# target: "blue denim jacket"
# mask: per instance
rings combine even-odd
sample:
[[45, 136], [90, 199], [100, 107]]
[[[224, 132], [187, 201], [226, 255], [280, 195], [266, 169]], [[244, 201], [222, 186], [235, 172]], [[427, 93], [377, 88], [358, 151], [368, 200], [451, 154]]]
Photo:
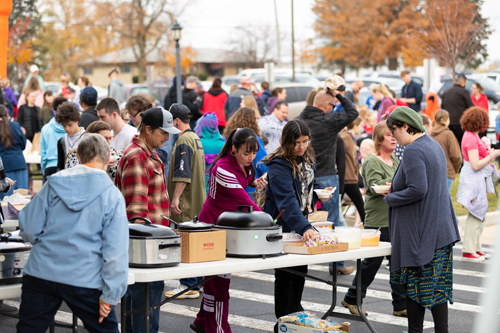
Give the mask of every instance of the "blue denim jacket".
[[116, 305], [127, 289], [128, 267], [128, 251], [129, 237], [125, 203], [123, 196], [104, 171], [81, 165], [64, 170], [50, 176], [41, 190], [19, 214], [19, 222], [21, 230], [21, 237], [33, 245], [31, 253], [24, 270], [26, 274], [43, 279], [74, 286], [103, 290], [100, 300], [107, 304]]

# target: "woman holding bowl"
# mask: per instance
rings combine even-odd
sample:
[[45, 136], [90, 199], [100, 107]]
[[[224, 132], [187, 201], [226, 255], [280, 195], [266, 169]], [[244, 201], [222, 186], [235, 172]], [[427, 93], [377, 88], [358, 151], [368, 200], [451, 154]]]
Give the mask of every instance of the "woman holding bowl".
[[[365, 219], [364, 223], [365, 229], [374, 229], [374, 231], [380, 228], [380, 241], [391, 241], [388, 225], [388, 207], [385, 203], [383, 194], [376, 193], [372, 186], [377, 185], [385, 185], [391, 182], [394, 175], [399, 165], [399, 161], [393, 153], [396, 147], [396, 140], [389, 130], [385, 122], [380, 122], [374, 127], [373, 138], [376, 153], [367, 155], [365, 159], [361, 170], [363, 178], [365, 190], [365, 201], [364, 205], [365, 213]], [[366, 296], [366, 291], [374, 279], [383, 261], [383, 257], [377, 257], [375, 258], [367, 258], [362, 261], [361, 280], [362, 299]], [[405, 291], [403, 286], [391, 285], [393, 301], [393, 315], [402, 317], [406, 317], [406, 308]], [[348, 308], [352, 314], [359, 315], [359, 311], [356, 305], [356, 301], [357, 293], [355, 288], [350, 288], [341, 303], [344, 307]], [[353, 281], [354, 286], [356, 281], [358, 272], [357, 271]], [[368, 313], [363, 310], [365, 315]]]
[[[282, 210], [285, 211], [276, 223], [283, 227], [283, 232], [294, 232], [303, 236], [306, 241], [314, 237], [315, 233], [307, 218], [317, 198], [313, 188], [318, 188], [315, 182], [314, 152], [311, 145], [312, 136], [309, 128], [303, 120], [292, 120], [284, 126], [281, 139], [281, 144], [277, 150], [266, 157], [263, 161], [269, 167], [268, 174], [269, 183], [266, 189], [267, 200], [264, 207], [265, 212], [274, 217], [279, 215]], [[298, 311], [304, 311], [301, 305], [302, 293], [304, 288], [305, 278], [276, 268], [275, 273], [275, 289], [274, 298], [276, 318]], [[306, 265], [289, 268], [305, 274], [309, 271]], [[320, 201], [328, 201], [331, 197], [331, 193]], [[276, 323], [273, 331], [278, 332], [278, 327]]]
[[456, 218], [448, 190], [446, 157], [441, 145], [426, 134], [421, 117], [409, 107], [398, 107], [390, 115], [386, 122], [388, 127], [401, 145], [405, 147], [404, 157], [394, 176], [389, 194], [384, 198], [389, 208], [389, 228], [392, 246], [391, 271], [391, 284], [403, 286], [407, 289], [406, 299], [409, 333], [422, 332], [425, 311], [428, 307], [432, 312], [436, 333], [448, 333], [448, 311], [447, 302], [453, 303], [452, 291], [453, 287], [452, 248], [460, 239]]

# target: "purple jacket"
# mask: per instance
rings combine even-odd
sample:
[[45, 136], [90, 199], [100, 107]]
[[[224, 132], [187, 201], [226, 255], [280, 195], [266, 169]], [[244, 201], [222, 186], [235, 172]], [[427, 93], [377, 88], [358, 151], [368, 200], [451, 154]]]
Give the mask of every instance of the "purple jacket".
[[269, 97], [268, 100], [267, 104], [268, 106], [268, 114], [269, 114], [273, 113], [274, 107], [277, 103], [281, 101], [278, 97], [272, 96], [273, 97]]
[[5, 92], [4, 96], [9, 99], [13, 106], [17, 106], [18, 102], [16, 97], [13, 91], [10, 87], [6, 87], [4, 88]]
[[209, 182], [209, 190], [208, 195], [199, 216], [199, 220], [211, 224], [215, 224], [220, 214], [226, 211], [236, 211], [239, 205], [248, 205], [253, 206], [254, 211], [262, 211], [252, 200], [244, 190], [253, 181], [254, 177], [251, 173], [250, 167], [247, 167], [247, 177], [230, 152], [224, 157], [219, 159], [212, 169]]
[[382, 101], [378, 110], [377, 121], [377, 123], [383, 120], [380, 118], [385, 114], [386, 110], [391, 106], [396, 104], [392, 99], [388, 97], [384, 97]]

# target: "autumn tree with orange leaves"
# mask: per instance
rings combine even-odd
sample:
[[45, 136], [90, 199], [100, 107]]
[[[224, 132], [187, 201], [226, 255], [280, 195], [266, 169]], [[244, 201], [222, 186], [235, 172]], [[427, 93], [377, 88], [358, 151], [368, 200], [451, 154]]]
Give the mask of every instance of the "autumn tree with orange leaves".
[[[338, 65], [343, 72], [348, 67], [356, 69], [369, 66], [376, 67], [387, 63], [389, 69], [396, 70], [398, 65], [398, 59], [412, 44], [412, 39], [410, 33], [413, 26], [420, 24], [422, 19], [420, 1], [416, 0], [317, 0], [313, 10], [318, 17], [315, 29], [318, 37], [324, 41], [324, 45], [321, 49], [324, 61]], [[422, 54], [407, 52], [405, 56], [405, 62], [412, 62], [417, 63], [423, 60]]]

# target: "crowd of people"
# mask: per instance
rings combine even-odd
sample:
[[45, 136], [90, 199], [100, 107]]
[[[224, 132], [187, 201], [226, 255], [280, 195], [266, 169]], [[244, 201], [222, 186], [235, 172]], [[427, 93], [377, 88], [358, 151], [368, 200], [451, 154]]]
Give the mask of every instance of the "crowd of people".
[[[285, 211], [277, 222], [285, 232], [295, 231], [307, 240], [316, 236], [307, 216], [317, 210], [327, 211], [327, 220], [335, 226], [346, 225], [341, 202], [351, 201], [356, 209], [356, 226], [381, 231], [381, 240], [393, 243], [390, 261], [393, 315], [409, 318], [409, 332], [421, 332], [425, 307], [432, 310], [437, 332], [447, 332], [447, 301], [452, 302], [452, 246], [461, 239], [450, 193], [453, 180], [460, 173], [457, 200], [469, 210], [465, 228], [463, 258], [474, 261], [486, 260], [479, 241], [488, 204], [486, 193], [492, 189], [491, 179], [498, 175], [490, 163], [500, 155], [483, 136], [489, 123], [481, 87], [477, 83], [471, 96], [465, 89], [466, 77], [459, 75], [454, 86], [445, 93], [441, 106], [435, 92], [439, 85], [434, 81], [426, 97], [426, 108], [421, 111], [422, 91], [407, 70], [400, 73], [405, 83], [399, 100], [386, 85], [371, 86], [371, 105], [358, 105], [361, 80], [348, 85], [338, 74], [327, 79], [324, 88], [309, 92], [304, 110], [295, 119], [289, 120], [286, 89], [277, 86], [271, 91], [267, 82], [261, 83], [261, 91], [251, 91], [251, 78], [244, 77], [234, 91], [225, 93], [217, 77], [208, 91], [198, 94], [199, 79], [191, 76], [173, 84], [160, 107], [149, 94], [125, 95], [116, 70], [110, 72], [110, 96], [99, 101], [97, 93], [85, 76], [78, 79], [81, 88], [76, 101], [67, 77], [58, 95], [44, 90], [44, 81], [33, 67], [19, 101], [12, 97], [5, 81], [3, 95], [7, 103], [0, 106], [0, 168], [2, 191], [27, 188], [27, 169], [23, 154], [27, 142], [40, 132], [40, 152], [44, 186], [19, 216], [23, 237], [33, 243], [32, 258], [53, 257], [46, 267], [31, 259], [24, 272], [30, 285], [24, 285], [18, 330], [25, 333], [34, 325], [47, 328], [61, 301], [65, 301], [85, 323], [100, 320], [113, 327], [117, 325], [113, 307], [126, 291], [128, 311], [144, 308], [144, 283], [127, 286], [123, 279], [113, 276], [124, 272], [126, 263], [115, 254], [125, 252], [122, 232], [127, 219], [137, 218], [157, 224], [167, 224], [161, 215], [169, 216], [176, 222], [190, 221], [199, 216], [200, 221], [214, 224], [222, 213], [246, 204], [273, 217]], [[202, 298], [199, 314], [190, 327], [197, 332], [232, 332], [228, 322], [230, 274], [216, 277], [204, 284], [203, 291], [197, 286], [203, 277], [180, 279], [180, 288], [164, 291], [164, 281], [149, 283], [151, 306], [190, 287], [180, 298]], [[277, 269], [275, 273], [275, 313], [277, 318], [302, 309], [301, 302], [305, 279]], [[85, 265], [60, 275], [57, 260], [66, 247], [94, 256]], [[382, 257], [363, 260], [361, 275], [363, 299], [383, 261]], [[67, 298], [68, 285], [98, 291], [99, 297], [87, 298], [96, 311], [81, 308], [78, 300]], [[355, 288], [350, 288], [340, 303], [358, 316]], [[55, 298], [50, 312], [41, 313], [33, 307], [34, 301], [48, 295]], [[127, 316], [127, 326], [135, 332], [143, 332], [144, 318], [140, 313]], [[353, 274], [354, 268], [337, 261], [335, 268], [330, 262], [330, 274]], [[158, 307], [150, 315], [151, 332], [158, 332], [160, 311]], [[334, 189], [331, 197], [319, 200], [313, 189]], [[390, 185], [390, 192], [379, 194], [372, 188], [376, 185]], [[90, 239], [98, 239], [104, 245], [98, 249], [86, 245]], [[85, 279], [79, 273], [86, 269], [100, 271]], [[255, 189], [264, 191], [266, 200], [260, 205]], [[55, 232], [62, 229], [65, 234], [55, 247]], [[182, 105], [177, 100], [177, 85], [182, 85]], [[307, 273], [307, 265], [291, 268], [299, 273]], [[89, 220], [96, 224], [94, 229], [78, 225]], [[85, 194], [81, 201], [75, 198], [75, 189]], [[56, 287], [48, 289], [46, 281], [53, 281]], [[11, 113], [7, 105], [15, 106], [17, 111]], [[103, 256], [99, 265], [95, 256]]]

